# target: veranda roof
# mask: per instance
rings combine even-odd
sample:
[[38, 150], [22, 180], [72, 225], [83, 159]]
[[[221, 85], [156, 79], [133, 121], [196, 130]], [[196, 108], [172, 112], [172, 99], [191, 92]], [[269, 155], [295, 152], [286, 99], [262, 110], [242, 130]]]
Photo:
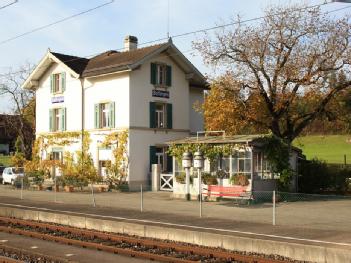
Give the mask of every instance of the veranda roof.
[[245, 135], [223, 136], [201, 136], [197, 137], [197, 136], [183, 138], [167, 142], [169, 144], [191, 144], [195, 143], [208, 144], [222, 144], [251, 143], [268, 135], [264, 134], [257, 134], [255, 135]]

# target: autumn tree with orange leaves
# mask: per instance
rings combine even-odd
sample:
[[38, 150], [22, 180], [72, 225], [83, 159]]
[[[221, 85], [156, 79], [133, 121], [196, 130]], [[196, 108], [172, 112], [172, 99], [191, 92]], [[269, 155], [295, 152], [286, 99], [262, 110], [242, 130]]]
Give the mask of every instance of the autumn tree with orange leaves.
[[337, 19], [321, 11], [320, 7], [309, 8], [304, 5], [293, 5], [289, 6], [274, 6], [265, 10], [265, 17], [258, 23], [244, 24], [238, 19], [232, 28], [217, 31], [214, 37], [207, 34], [204, 39], [194, 43], [195, 48], [201, 53], [205, 62], [210, 65], [219, 67], [227, 72], [213, 81], [211, 90], [207, 96], [203, 108], [206, 121], [206, 128], [210, 130], [219, 130], [223, 129], [232, 134], [270, 131], [290, 145], [295, 138], [302, 133], [305, 128], [318, 118], [332, 113], [336, 108], [338, 96], [349, 89], [351, 84], [350, 71], [351, 48], [349, 41], [351, 30], [348, 15]]

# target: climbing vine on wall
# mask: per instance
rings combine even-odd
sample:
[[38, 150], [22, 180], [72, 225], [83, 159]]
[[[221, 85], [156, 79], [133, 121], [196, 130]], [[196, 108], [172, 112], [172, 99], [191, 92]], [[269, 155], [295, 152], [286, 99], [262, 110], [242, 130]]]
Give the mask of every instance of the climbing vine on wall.
[[112, 161], [107, 163], [107, 179], [111, 187], [112, 185], [117, 186], [122, 184], [126, 181], [128, 174], [129, 161], [128, 150], [128, 130], [118, 132], [114, 132], [107, 135], [101, 145], [101, 147], [106, 148], [112, 148]]
[[277, 137], [273, 135], [268, 135], [260, 139], [263, 146], [263, 150], [264, 154], [268, 161], [271, 166], [271, 171], [272, 169], [273, 174], [279, 174], [279, 188], [283, 191], [288, 190], [293, 176], [295, 172], [291, 169], [290, 162], [290, 157], [291, 147], [282, 140]]

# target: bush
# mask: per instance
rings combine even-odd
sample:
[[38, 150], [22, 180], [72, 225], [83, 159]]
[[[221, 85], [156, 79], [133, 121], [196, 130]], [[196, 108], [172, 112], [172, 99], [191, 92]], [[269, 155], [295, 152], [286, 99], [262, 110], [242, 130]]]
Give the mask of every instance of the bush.
[[229, 178], [229, 173], [224, 170], [218, 170], [216, 173], [216, 177], [220, 179], [222, 179]]
[[216, 176], [212, 175], [210, 174], [212, 173], [208, 173], [204, 172], [203, 174], [202, 172], [202, 182], [207, 185], [218, 185], [218, 181]]
[[322, 161], [315, 159], [309, 161], [305, 160], [299, 163], [299, 192], [310, 193], [332, 192], [343, 193], [348, 190], [349, 185], [347, 179], [351, 177], [351, 168], [346, 166], [338, 165], [329, 165]]
[[33, 171], [26, 174], [28, 177], [32, 177], [33, 179], [33, 183], [37, 185], [42, 185], [42, 184], [44, 181], [44, 171], [40, 170], [42, 171]]
[[[21, 176], [17, 176], [15, 180], [14, 179], [14, 184], [13, 184], [15, 188], [21, 188], [22, 184], [22, 178]], [[29, 182], [28, 176], [26, 175], [24, 176], [23, 177], [23, 188], [25, 189], [29, 188], [30, 183]]]
[[[184, 172], [180, 172], [176, 175], [175, 176], [176, 182], [177, 182], [181, 184], [185, 184], [186, 182], [186, 173]], [[190, 176], [190, 184], [193, 184], [193, 178], [194, 177]]]
[[249, 181], [246, 175], [244, 174], [236, 174], [238, 175], [233, 175], [230, 179], [230, 183], [236, 185], [245, 186], [249, 185]]

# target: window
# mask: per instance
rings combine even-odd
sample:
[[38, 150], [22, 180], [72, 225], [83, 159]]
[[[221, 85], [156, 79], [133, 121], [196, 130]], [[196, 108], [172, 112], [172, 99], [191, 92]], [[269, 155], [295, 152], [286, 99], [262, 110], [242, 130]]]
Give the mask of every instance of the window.
[[152, 164], [159, 164], [161, 167], [161, 171], [164, 172], [172, 172], [173, 166], [173, 157], [167, 154], [168, 147], [158, 146], [150, 146], [150, 170]]
[[151, 84], [163, 87], [170, 87], [172, 83], [172, 70], [171, 66], [165, 64], [159, 63], [151, 63]]
[[163, 104], [158, 103], [157, 105], [156, 103], [156, 108], [155, 112], [156, 116], [156, 128], [164, 128], [165, 120], [164, 121], [165, 113], [165, 105]]
[[232, 162], [232, 172], [233, 174], [242, 173], [247, 174], [251, 174], [251, 152], [249, 151], [238, 151], [233, 155]]
[[50, 126], [49, 128], [51, 132], [60, 131], [65, 131], [66, 129], [66, 109], [64, 108], [54, 108], [56, 109], [51, 109], [49, 113], [50, 117], [49, 123], [50, 122], [49, 126]]
[[165, 128], [172, 129], [172, 104], [163, 103], [155, 102], [150, 102], [150, 128]]
[[271, 167], [267, 159], [262, 152], [255, 152], [254, 155], [254, 171], [256, 175], [263, 179], [272, 179], [272, 176]]
[[105, 103], [95, 104], [95, 128], [114, 128], [115, 126], [115, 103], [113, 102], [108, 102], [110, 103]]
[[111, 161], [107, 160], [100, 160], [99, 163], [99, 175], [103, 177], [109, 176], [108, 175], [108, 173], [107, 168], [111, 165]]
[[51, 93], [61, 93], [65, 91], [66, 82], [65, 73], [65, 72], [61, 73], [53, 74], [51, 76]]

